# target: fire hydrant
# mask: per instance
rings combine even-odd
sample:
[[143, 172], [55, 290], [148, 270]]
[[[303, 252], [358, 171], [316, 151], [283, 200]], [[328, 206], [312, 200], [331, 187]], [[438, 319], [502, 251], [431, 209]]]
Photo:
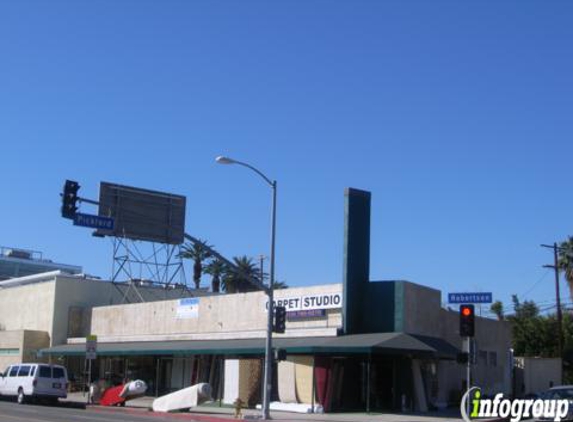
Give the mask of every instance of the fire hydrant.
[[234, 415], [235, 419], [242, 419], [242, 410], [244, 403], [240, 398], [238, 398], [233, 402], [235, 409], [235, 413]]

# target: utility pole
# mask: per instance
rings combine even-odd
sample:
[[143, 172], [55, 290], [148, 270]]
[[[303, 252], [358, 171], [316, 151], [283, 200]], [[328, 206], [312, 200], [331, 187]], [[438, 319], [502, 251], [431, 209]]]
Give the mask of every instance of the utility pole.
[[562, 314], [559, 275], [558, 254], [558, 250], [561, 249], [555, 242], [553, 245], [542, 244], [541, 247], [553, 249], [554, 255], [554, 265], [544, 265], [543, 268], [553, 268], [555, 275], [556, 302], [557, 308], [558, 333], [559, 355], [562, 359], [563, 353], [563, 345], [564, 341], [563, 337], [562, 320]]
[[269, 277], [269, 283], [266, 287], [261, 279], [260, 284], [268, 296], [267, 325], [265, 344], [264, 383], [262, 410], [261, 416], [263, 420], [271, 420], [270, 409], [270, 403], [272, 388], [272, 365], [273, 361], [272, 354], [272, 340], [274, 312], [274, 292], [275, 270], [276, 220], [277, 188], [277, 181], [270, 179], [260, 171], [249, 164], [226, 157], [222, 156], [218, 156], [215, 161], [221, 164], [237, 164], [246, 167], [259, 175], [271, 187], [272, 193], [271, 218], [270, 266]]

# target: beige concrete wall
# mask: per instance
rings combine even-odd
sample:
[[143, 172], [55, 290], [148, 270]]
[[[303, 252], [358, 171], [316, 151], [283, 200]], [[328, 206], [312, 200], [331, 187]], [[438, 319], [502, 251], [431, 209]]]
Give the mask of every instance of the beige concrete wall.
[[[95, 306], [118, 304], [126, 302], [139, 302], [143, 299], [147, 301], [155, 301], [175, 297], [187, 297], [192, 293], [180, 289], [176, 290], [153, 287], [137, 287], [96, 280], [64, 277], [58, 276], [55, 289], [55, 304], [53, 316], [52, 337], [51, 345], [57, 345], [66, 343], [71, 326], [77, 325], [79, 321], [68, 321], [69, 317], [75, 313], [70, 313], [70, 308], [83, 308], [89, 316], [90, 309]], [[83, 336], [89, 335], [90, 325], [82, 323], [84, 331]]]
[[[37, 351], [43, 348], [48, 347], [49, 343], [49, 337], [48, 333], [43, 331], [21, 330], [13, 330], [9, 331], [0, 331], [0, 371], [4, 371], [9, 365], [26, 362], [39, 362], [43, 360], [37, 357]], [[18, 354], [6, 354], [7, 349], [18, 349]]]
[[[51, 337], [50, 345], [63, 344], [67, 342], [70, 315], [82, 315], [75, 312], [70, 313], [70, 308], [84, 308], [89, 315], [90, 307], [128, 302], [138, 302], [142, 300], [153, 301], [177, 297], [187, 297], [192, 293], [179, 289], [166, 289], [154, 287], [140, 287], [136, 288], [102, 281], [62, 276], [57, 276], [46, 281], [0, 289], [0, 329], [9, 330], [34, 330], [46, 332]], [[72, 321], [72, 325], [81, 326], [83, 330], [89, 331], [89, 327], [81, 321]]]
[[[214, 335], [218, 338], [246, 338], [260, 335], [266, 329], [266, 295], [261, 292], [212, 296], [200, 298], [198, 318], [192, 319], [177, 319], [178, 300], [111, 306], [97, 307], [92, 310], [92, 333], [103, 339], [110, 341], [125, 341], [145, 339], [153, 339], [153, 336], [162, 336], [188, 334], [197, 334], [205, 338], [209, 335]], [[327, 316], [287, 322], [287, 336], [295, 332], [303, 332], [313, 335], [325, 329], [334, 334], [342, 322], [340, 309], [327, 310]], [[340, 292], [343, 287], [339, 284], [285, 289], [275, 292], [275, 299], [315, 294]]]
[[52, 324], [52, 345], [62, 344], [66, 343], [68, 331], [68, 319], [71, 307], [80, 307], [88, 309], [94, 306], [107, 304], [120, 303], [122, 298], [120, 292], [110, 283], [95, 280], [58, 277], [56, 282], [55, 301], [55, 309]]
[[561, 359], [557, 358], [515, 357], [516, 367], [516, 395], [521, 396], [531, 393], [537, 393], [542, 392], [548, 389], [552, 386], [557, 386], [562, 384], [562, 364]]
[[50, 343], [50, 335], [46, 332], [41, 331], [23, 330], [22, 357], [22, 362], [43, 362], [47, 361], [47, 358], [39, 357], [37, 355], [38, 351], [45, 348], [49, 347]]
[[0, 325], [6, 330], [21, 330], [25, 329], [43, 331], [51, 334], [53, 325], [54, 309], [55, 281], [42, 282], [15, 287], [0, 289]]
[[[21, 362], [23, 346], [23, 330], [12, 330], [8, 331], [0, 331], [0, 371], [3, 372], [10, 365]], [[6, 354], [9, 349], [18, 349], [18, 353], [14, 355], [12, 354]]]

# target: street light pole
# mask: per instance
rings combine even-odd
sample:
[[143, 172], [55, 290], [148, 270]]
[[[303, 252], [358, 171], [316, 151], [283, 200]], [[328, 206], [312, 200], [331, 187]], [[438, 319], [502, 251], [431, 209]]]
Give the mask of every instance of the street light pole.
[[264, 378], [264, 384], [262, 410], [262, 417], [265, 421], [270, 419], [270, 404], [272, 385], [272, 338], [273, 326], [274, 304], [275, 255], [276, 227], [276, 210], [277, 184], [276, 180], [271, 180], [260, 171], [251, 165], [227, 157], [219, 156], [215, 161], [221, 164], [237, 164], [248, 168], [256, 173], [264, 179], [270, 186], [272, 190], [271, 229], [270, 264], [269, 277], [269, 285], [265, 290], [268, 297], [267, 324], [265, 347]]
[[271, 185], [272, 189], [271, 233], [270, 267], [269, 274], [269, 288], [267, 293], [269, 302], [267, 332], [265, 351], [264, 389], [262, 409], [262, 417], [266, 420], [270, 419], [270, 404], [272, 385], [272, 340], [273, 324], [274, 302], [274, 288], [275, 266], [275, 248], [276, 226], [276, 204], [277, 182], [273, 181]]

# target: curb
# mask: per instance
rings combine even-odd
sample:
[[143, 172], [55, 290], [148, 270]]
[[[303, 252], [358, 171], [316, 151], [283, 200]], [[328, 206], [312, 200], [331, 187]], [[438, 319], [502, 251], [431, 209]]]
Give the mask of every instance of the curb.
[[200, 414], [196, 414], [188, 412], [184, 413], [154, 412], [143, 408], [139, 409], [130, 408], [95, 406], [89, 406], [87, 409], [94, 412], [101, 413], [123, 413], [141, 416], [144, 417], [157, 417], [168, 418], [178, 420], [196, 421], [203, 422], [227, 422], [233, 419], [232, 417], [219, 417]]

